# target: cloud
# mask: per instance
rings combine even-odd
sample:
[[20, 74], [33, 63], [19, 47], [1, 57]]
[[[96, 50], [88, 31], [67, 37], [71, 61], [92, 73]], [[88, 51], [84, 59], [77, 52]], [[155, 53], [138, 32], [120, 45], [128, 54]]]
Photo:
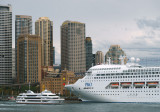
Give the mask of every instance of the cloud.
[[137, 20], [137, 24], [140, 29], [149, 28], [153, 29], [154, 30], [159, 30], [160, 28], [160, 17], [159, 17], [155, 19], [149, 19], [143, 18], [145, 19], [139, 19]]
[[[156, 49], [160, 49], [159, 42], [160, 44], [160, 17], [157, 17], [153, 19], [148, 19], [144, 18], [140, 19], [137, 19], [136, 22], [138, 29], [134, 34], [129, 42], [127, 42], [123, 41], [122, 44], [123, 44], [125, 48], [137, 48], [150, 49], [154, 48]], [[140, 32], [138, 33], [136, 35], [136, 32]]]

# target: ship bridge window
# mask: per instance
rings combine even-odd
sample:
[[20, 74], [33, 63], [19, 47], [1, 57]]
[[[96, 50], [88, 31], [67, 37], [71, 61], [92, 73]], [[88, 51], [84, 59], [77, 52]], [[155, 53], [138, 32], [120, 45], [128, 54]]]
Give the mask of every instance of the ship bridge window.
[[91, 72], [87, 72], [87, 75], [91, 75], [93, 73]]

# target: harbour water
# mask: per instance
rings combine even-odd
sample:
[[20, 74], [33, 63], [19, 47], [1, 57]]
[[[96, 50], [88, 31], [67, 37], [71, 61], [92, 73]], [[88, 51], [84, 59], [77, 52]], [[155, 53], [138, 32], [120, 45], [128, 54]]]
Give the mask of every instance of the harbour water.
[[39, 105], [21, 104], [17, 104], [14, 102], [4, 101], [2, 102], [1, 100], [0, 105], [0, 112], [160, 112], [160, 103], [82, 103], [84, 102], [78, 103], [67, 103], [60, 105]]

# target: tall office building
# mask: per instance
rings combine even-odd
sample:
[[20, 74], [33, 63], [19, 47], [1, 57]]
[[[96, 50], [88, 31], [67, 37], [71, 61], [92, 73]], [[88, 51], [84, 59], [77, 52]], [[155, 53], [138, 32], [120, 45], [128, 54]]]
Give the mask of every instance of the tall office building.
[[92, 67], [93, 60], [92, 47], [92, 42], [91, 37], [86, 37], [86, 41], [85, 39], [86, 45], [86, 70], [87, 70], [91, 67]]
[[38, 19], [35, 23], [35, 34], [40, 36], [42, 41], [42, 58], [41, 56], [42, 60], [41, 58], [42, 62], [42, 66], [53, 66], [53, 22], [48, 19], [50, 18], [46, 17], [40, 17], [39, 20]]
[[94, 64], [91, 65], [95, 66], [96, 65], [95, 60], [95, 54], [92, 55], [92, 61], [93, 59], [92, 63]]
[[72, 71], [78, 73], [85, 72], [86, 70], [86, 58], [85, 41], [85, 24], [83, 23], [72, 21], [66, 21], [62, 24], [61, 29], [61, 67], [63, 71], [65, 68], [70, 71]]
[[37, 35], [20, 35], [17, 41], [17, 77], [18, 83], [27, 83], [32, 82], [30, 83], [40, 82], [41, 80], [41, 38]]
[[114, 64], [121, 64], [120, 56], [124, 56], [124, 64], [126, 64], [128, 59], [127, 58], [125, 53], [120, 47], [120, 45], [111, 45], [108, 52], [106, 53], [105, 57], [105, 61], [107, 64], [107, 60], [110, 56], [111, 60], [111, 62]]
[[55, 47], [53, 47], [53, 64], [55, 64]]
[[104, 56], [102, 51], [97, 51], [95, 55], [95, 64], [97, 65], [98, 64], [102, 64], [104, 60]]
[[2, 85], [11, 84], [12, 82], [12, 12], [11, 5], [0, 5], [0, 85]]
[[15, 64], [15, 48], [12, 48], [12, 75], [13, 83], [15, 83], [16, 79]]
[[[32, 17], [31, 16], [23, 15], [16, 15], [15, 18], [15, 61], [17, 62], [17, 42], [19, 35], [26, 34], [32, 34]], [[15, 71], [16, 69], [16, 74], [17, 76], [17, 63], [16, 63], [15, 68], [16, 66]]]

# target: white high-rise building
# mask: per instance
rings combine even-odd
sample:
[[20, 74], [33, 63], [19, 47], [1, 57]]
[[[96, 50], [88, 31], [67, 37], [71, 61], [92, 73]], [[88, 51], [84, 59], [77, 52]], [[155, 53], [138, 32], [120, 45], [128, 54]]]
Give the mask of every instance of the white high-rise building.
[[11, 84], [12, 82], [12, 12], [11, 5], [0, 5], [0, 85], [2, 85]]

